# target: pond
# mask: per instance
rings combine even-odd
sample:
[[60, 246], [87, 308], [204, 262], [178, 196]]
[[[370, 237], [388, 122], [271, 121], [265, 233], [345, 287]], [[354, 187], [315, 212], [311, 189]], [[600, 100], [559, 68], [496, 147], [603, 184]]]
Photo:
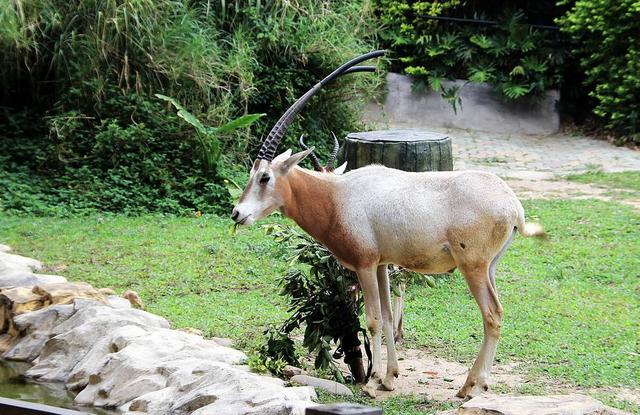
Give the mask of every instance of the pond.
[[5, 361], [0, 359], [0, 396], [7, 398], [49, 405], [63, 408], [79, 410], [86, 413], [100, 415], [114, 415], [119, 413], [116, 411], [112, 411], [95, 408], [79, 407], [73, 405], [75, 394], [65, 389], [63, 384], [59, 383], [39, 383], [31, 381], [23, 375], [32, 365], [22, 362]]

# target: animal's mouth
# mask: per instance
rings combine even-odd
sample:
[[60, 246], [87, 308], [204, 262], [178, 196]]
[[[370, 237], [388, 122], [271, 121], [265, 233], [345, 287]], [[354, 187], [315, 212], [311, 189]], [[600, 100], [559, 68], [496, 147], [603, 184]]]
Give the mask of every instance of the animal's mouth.
[[237, 224], [241, 225], [245, 224], [245, 223], [249, 218], [251, 216], [250, 214], [246, 216], [242, 219], [236, 222]]

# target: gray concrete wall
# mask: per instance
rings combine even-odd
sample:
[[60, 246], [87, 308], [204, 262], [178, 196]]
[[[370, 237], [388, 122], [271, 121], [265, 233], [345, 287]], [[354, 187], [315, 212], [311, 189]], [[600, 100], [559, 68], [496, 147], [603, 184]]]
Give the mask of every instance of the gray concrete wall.
[[489, 85], [472, 83], [459, 80], [445, 83], [445, 88], [455, 84], [460, 86], [461, 107], [454, 113], [452, 106], [441, 97], [439, 92], [413, 92], [411, 77], [390, 72], [387, 76], [388, 93], [383, 105], [373, 104], [368, 106], [365, 116], [366, 120], [396, 126], [410, 126], [414, 128], [427, 128], [432, 127], [465, 129], [499, 133], [530, 134], [544, 135], [558, 132], [560, 123], [557, 107], [560, 92], [553, 90], [547, 92], [542, 98], [534, 99], [527, 98], [516, 101], [506, 101], [493, 91]]

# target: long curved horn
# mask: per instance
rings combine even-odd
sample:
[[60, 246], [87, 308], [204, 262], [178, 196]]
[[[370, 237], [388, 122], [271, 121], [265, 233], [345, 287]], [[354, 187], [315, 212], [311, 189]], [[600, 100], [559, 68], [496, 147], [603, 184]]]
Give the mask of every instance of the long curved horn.
[[327, 169], [329, 170], [333, 170], [335, 166], [335, 162], [337, 157], [338, 152], [340, 148], [339, 142], [337, 138], [333, 132], [331, 132], [332, 135], [334, 139], [334, 148], [327, 162]]
[[[324, 170], [319, 160], [314, 151], [312, 151], [309, 155], [316, 171], [322, 171]], [[299, 142], [301, 146], [304, 150], [309, 150], [309, 147], [304, 143], [303, 138], [304, 140], [304, 135], [300, 135]]]
[[[351, 68], [359, 63], [372, 58], [383, 56], [386, 52], [383, 50], [378, 50], [357, 57], [342, 65], [314, 86], [297, 100], [281, 117], [273, 127], [264, 141], [256, 158], [271, 161], [274, 157], [278, 146], [285, 132], [297, 114], [308, 101], [319, 91], [321, 87], [329, 83], [339, 76], [347, 72]], [[371, 71], [366, 67], [361, 67], [366, 69], [351, 70], [351, 72]]]

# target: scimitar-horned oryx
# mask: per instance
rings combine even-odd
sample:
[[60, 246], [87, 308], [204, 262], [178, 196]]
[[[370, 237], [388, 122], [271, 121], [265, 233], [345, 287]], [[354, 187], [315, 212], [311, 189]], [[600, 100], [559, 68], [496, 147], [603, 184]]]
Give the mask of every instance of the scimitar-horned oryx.
[[[371, 58], [383, 55], [385, 51], [375, 51], [352, 60], [340, 67], [298, 99], [279, 120], [264, 141], [251, 170], [249, 181], [232, 213], [232, 219], [239, 225], [249, 225], [279, 209], [313, 237], [328, 248], [345, 267], [356, 272], [364, 298], [367, 325], [372, 337], [372, 375], [363, 390], [373, 397], [379, 382], [385, 390], [393, 390], [398, 370], [392, 323], [391, 299], [387, 265], [394, 264], [423, 273], [443, 273], [457, 267], [462, 272], [482, 314], [484, 325], [484, 337], [480, 352], [457, 396], [465, 398], [471, 397], [488, 390], [488, 380], [500, 332], [502, 309], [496, 289], [495, 268], [517, 231], [524, 236], [541, 236], [544, 230], [538, 225], [525, 222], [523, 207], [511, 189], [494, 174], [476, 171], [434, 172], [411, 173], [374, 165], [356, 169], [341, 175], [312, 171], [298, 167], [298, 163], [311, 153], [312, 149], [293, 154], [288, 150], [274, 158], [276, 149], [287, 128], [305, 103], [323, 86], [342, 74], [371, 69], [354, 65]], [[387, 340], [387, 370], [383, 378], [381, 356], [382, 330]]]

